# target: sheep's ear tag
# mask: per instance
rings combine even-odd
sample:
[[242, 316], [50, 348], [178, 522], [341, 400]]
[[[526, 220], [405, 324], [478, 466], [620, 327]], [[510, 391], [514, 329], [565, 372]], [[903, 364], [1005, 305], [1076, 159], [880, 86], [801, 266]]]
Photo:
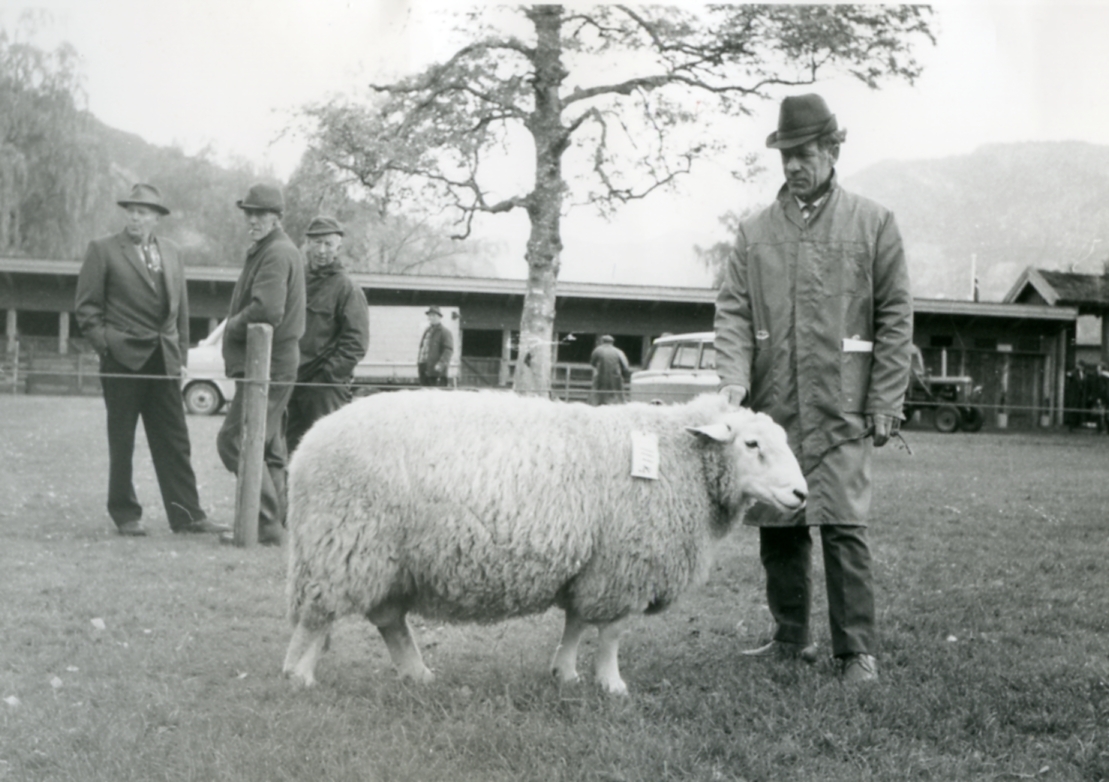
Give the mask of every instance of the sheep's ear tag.
[[654, 433], [631, 431], [632, 454], [631, 477], [652, 480], [659, 480], [659, 450], [658, 435]]

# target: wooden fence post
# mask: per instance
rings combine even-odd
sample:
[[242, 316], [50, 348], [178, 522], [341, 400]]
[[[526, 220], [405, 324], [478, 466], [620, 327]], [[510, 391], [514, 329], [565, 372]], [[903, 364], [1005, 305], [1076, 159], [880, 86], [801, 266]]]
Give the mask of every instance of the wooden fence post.
[[243, 395], [242, 437], [237, 478], [234, 544], [240, 547], [250, 547], [257, 543], [260, 496], [264, 464], [264, 450], [272, 335], [272, 327], [268, 324], [250, 324], [247, 328], [247, 352], [245, 377], [235, 392]]

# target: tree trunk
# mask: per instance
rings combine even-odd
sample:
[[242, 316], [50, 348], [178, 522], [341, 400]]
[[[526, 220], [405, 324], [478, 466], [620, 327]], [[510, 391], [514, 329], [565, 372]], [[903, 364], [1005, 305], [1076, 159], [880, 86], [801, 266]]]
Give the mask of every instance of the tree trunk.
[[537, 30], [537, 45], [535, 55], [535, 107], [526, 124], [535, 142], [536, 158], [535, 186], [528, 198], [528, 213], [531, 227], [526, 254], [529, 271], [520, 329], [520, 338], [514, 384], [515, 391], [525, 394], [549, 395], [551, 390], [551, 372], [557, 346], [554, 329], [557, 279], [561, 254], [560, 217], [564, 186], [561, 170], [561, 157], [567, 147], [568, 135], [562, 124], [560, 86], [567, 74], [561, 62], [561, 40], [562, 6], [531, 6], [525, 12]]

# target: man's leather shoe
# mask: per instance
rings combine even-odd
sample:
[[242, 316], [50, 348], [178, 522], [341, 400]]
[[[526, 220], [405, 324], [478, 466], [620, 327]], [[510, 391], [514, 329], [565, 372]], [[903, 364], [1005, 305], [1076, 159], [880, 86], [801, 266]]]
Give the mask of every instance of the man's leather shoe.
[[135, 537], [147, 535], [147, 531], [139, 521], [131, 521], [130, 522], [126, 522], [118, 526], [118, 533], [123, 536], [133, 536]]
[[223, 533], [232, 531], [230, 526], [215, 523], [207, 519], [204, 519], [199, 521], [191, 522], [173, 531], [180, 534], [187, 534], [191, 533], [195, 534], [206, 533]]
[[809, 664], [815, 664], [819, 658], [816, 645], [805, 645], [773, 640], [764, 646], [749, 650], [743, 651], [739, 654], [748, 657], [782, 659], [800, 659]]
[[878, 680], [877, 662], [874, 656], [863, 653], [847, 655], [843, 660], [843, 682], [848, 683], [857, 683]]

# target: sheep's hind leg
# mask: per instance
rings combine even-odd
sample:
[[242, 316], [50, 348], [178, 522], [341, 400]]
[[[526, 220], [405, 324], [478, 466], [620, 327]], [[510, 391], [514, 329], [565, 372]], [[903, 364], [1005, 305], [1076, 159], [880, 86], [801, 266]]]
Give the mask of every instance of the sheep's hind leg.
[[576, 661], [581, 638], [589, 624], [582, 619], [573, 610], [567, 609], [565, 613], [565, 625], [563, 635], [554, 655], [552, 663], [552, 673], [561, 683], [566, 684], [577, 682], [579, 678], [576, 668]]
[[302, 619], [296, 626], [288, 648], [282, 671], [295, 682], [307, 687], [315, 685], [314, 669], [329, 638], [330, 622], [319, 623], [313, 622], [309, 623]]
[[366, 614], [367, 618], [376, 625], [386, 644], [393, 663], [402, 679], [407, 678], [419, 683], [428, 683], [434, 680], [434, 675], [425, 665], [408, 624], [405, 610], [391, 606], [382, 606]]
[[613, 622], [599, 625], [599, 642], [595, 668], [595, 676], [597, 681], [609, 694], [618, 695], [627, 695], [627, 687], [619, 672], [618, 653], [620, 637], [626, 628], [626, 619], [620, 619]]

